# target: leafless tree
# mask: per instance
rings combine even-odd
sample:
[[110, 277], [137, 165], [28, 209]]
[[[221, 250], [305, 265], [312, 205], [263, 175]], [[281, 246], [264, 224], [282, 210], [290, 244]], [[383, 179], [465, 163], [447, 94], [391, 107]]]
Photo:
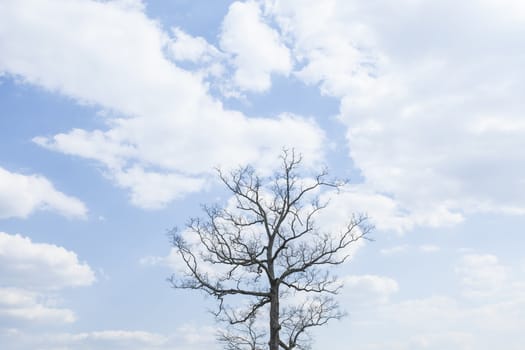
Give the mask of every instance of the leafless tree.
[[[185, 264], [186, 276], [173, 276], [169, 279], [175, 288], [201, 290], [217, 299], [219, 304], [214, 316], [230, 325], [219, 337], [228, 350], [258, 350], [267, 347], [261, 339], [266, 338], [269, 350], [279, 350], [306, 349], [311, 341], [307, 333], [311, 328], [324, 325], [331, 320], [340, 319], [343, 315], [334, 297], [342, 286], [327, 268], [344, 263], [349, 257], [350, 246], [367, 235], [372, 229], [365, 215], [352, 215], [343, 229], [337, 232], [328, 232], [317, 224], [316, 219], [321, 211], [327, 208], [328, 202], [319, 200], [323, 188], [339, 189], [344, 183], [328, 179], [327, 171], [321, 171], [313, 177], [305, 178], [299, 174], [302, 157], [294, 152], [285, 150], [281, 156], [281, 169], [271, 176], [261, 177], [250, 165], [226, 174], [218, 169], [219, 178], [232, 194], [232, 200], [225, 206], [204, 206], [205, 219], [190, 219], [185, 232], [173, 231], [173, 244]], [[189, 234], [196, 238], [193, 243], [187, 239]]]

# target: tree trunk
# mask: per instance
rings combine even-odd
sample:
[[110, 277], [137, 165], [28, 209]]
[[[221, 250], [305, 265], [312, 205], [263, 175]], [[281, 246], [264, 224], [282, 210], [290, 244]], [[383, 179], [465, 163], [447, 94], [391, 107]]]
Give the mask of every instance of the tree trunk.
[[280, 342], [279, 332], [280, 328], [279, 317], [279, 294], [278, 285], [271, 287], [270, 315], [270, 331], [269, 350], [279, 350]]

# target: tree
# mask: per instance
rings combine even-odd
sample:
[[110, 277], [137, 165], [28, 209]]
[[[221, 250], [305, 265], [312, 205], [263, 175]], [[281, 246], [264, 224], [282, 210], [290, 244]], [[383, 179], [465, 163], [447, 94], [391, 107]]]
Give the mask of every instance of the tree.
[[[344, 183], [328, 179], [327, 170], [319, 172], [312, 178], [302, 178], [299, 173], [302, 157], [294, 152], [284, 150], [281, 156], [281, 169], [270, 177], [259, 176], [252, 166], [245, 166], [226, 174], [217, 169], [219, 178], [233, 196], [231, 201], [225, 206], [203, 206], [205, 219], [194, 218], [189, 221], [186, 232], [173, 231], [173, 244], [183, 263], [186, 273], [181, 277], [173, 276], [169, 279], [175, 288], [200, 290], [219, 300], [215, 315], [218, 319], [227, 323], [228, 327], [219, 337], [227, 350], [257, 350], [265, 348], [265, 338], [270, 350], [306, 349], [310, 341], [308, 332], [311, 328], [323, 325], [333, 319], [339, 319], [344, 315], [334, 297], [342, 286], [328, 268], [345, 262], [349, 257], [349, 247], [367, 235], [372, 229], [365, 215], [352, 215], [343, 229], [338, 232], [327, 232], [315, 222], [322, 210], [327, 208], [328, 201], [320, 201], [320, 194], [323, 188], [339, 189]], [[193, 237], [193, 242], [187, 237]]]

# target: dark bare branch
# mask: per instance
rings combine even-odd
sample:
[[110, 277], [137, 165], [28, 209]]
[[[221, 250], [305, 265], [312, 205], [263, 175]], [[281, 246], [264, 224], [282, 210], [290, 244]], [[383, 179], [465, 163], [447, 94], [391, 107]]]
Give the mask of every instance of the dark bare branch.
[[[338, 305], [331, 297], [342, 288], [336, 277], [332, 275], [327, 267], [343, 264], [350, 257], [348, 249], [360, 239], [366, 238], [372, 229], [365, 215], [352, 216], [347, 225], [341, 232], [327, 232], [316, 222], [320, 212], [328, 208], [328, 201], [323, 202], [318, 199], [324, 189], [339, 190], [344, 182], [329, 180], [327, 171], [323, 170], [312, 177], [302, 177], [299, 171], [303, 157], [292, 150], [283, 150], [281, 157], [281, 170], [269, 177], [260, 177], [250, 165], [227, 173], [217, 169], [219, 179], [233, 195], [232, 200], [225, 206], [203, 206], [205, 219], [191, 219], [184, 233], [173, 232], [173, 244], [187, 273], [183, 276], [171, 276], [170, 281], [175, 288], [200, 290], [217, 299], [219, 307], [214, 313], [218, 320], [225, 322], [230, 326], [218, 336], [227, 350], [259, 350], [267, 347], [262, 340], [268, 337], [269, 350], [306, 349], [310, 341], [308, 334], [310, 328], [324, 325], [331, 320], [343, 317]], [[295, 295], [312, 293], [316, 296], [294, 306], [282, 306], [280, 301]], [[261, 318], [269, 327], [265, 329], [260, 328]], [[192, 238], [190, 245], [184, 238], [185, 234]], [[234, 303], [235, 297], [243, 297], [240, 303]]]

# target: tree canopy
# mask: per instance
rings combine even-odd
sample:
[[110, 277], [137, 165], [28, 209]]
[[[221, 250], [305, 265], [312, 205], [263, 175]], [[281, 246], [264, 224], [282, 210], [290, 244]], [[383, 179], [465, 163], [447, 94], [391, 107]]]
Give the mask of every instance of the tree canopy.
[[349, 248], [372, 230], [366, 215], [351, 215], [342, 229], [333, 233], [316, 222], [320, 213], [327, 208], [328, 202], [319, 199], [323, 189], [338, 189], [346, 183], [330, 179], [326, 170], [320, 171], [312, 177], [304, 177], [300, 172], [302, 157], [294, 152], [285, 150], [281, 156], [281, 168], [270, 176], [260, 176], [252, 166], [245, 166], [228, 173], [218, 170], [220, 180], [232, 194], [232, 198], [224, 206], [212, 205], [203, 205], [204, 217], [190, 219], [185, 231], [173, 231], [173, 243], [185, 267], [185, 276], [174, 275], [169, 279], [175, 288], [200, 290], [217, 299], [218, 305], [215, 316], [228, 325], [219, 337], [227, 350], [257, 350], [262, 349], [279, 350], [305, 349], [311, 344], [308, 332], [311, 328], [324, 325], [331, 320], [340, 318], [344, 315], [334, 297], [343, 286], [329, 268], [346, 262], [350, 255]]

